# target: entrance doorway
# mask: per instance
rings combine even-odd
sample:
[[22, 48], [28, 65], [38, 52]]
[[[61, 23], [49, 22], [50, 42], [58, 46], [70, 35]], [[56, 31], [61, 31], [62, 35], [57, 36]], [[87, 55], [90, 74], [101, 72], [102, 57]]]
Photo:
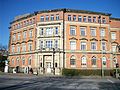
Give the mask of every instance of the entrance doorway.
[[46, 62], [46, 71], [47, 73], [51, 73], [51, 62]]

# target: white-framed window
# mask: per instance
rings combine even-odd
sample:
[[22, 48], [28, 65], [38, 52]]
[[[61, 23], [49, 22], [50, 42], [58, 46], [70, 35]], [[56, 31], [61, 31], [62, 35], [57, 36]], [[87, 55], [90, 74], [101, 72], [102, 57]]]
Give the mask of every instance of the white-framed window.
[[12, 41], [15, 41], [16, 39], [16, 34], [13, 34]]
[[20, 45], [17, 45], [17, 52], [20, 52]]
[[102, 48], [101, 48], [103, 51], [106, 50], [106, 43], [102, 41], [101, 43], [102, 45], [101, 44]]
[[79, 50], [86, 50], [87, 49], [86, 42], [81, 42], [80, 46], [81, 45], [80, 47], [82, 48]]
[[94, 55], [91, 59], [91, 62], [92, 66], [96, 66], [96, 60], [97, 60], [95, 56]]
[[70, 35], [76, 35], [76, 27], [74, 26], [70, 26]]
[[80, 27], [80, 35], [82, 36], [86, 36], [86, 27]]
[[16, 46], [12, 45], [12, 53], [16, 52], [15, 51], [15, 47]]
[[28, 51], [32, 51], [32, 43], [28, 43]]
[[39, 34], [42, 35], [44, 35], [44, 28], [40, 28]]
[[71, 15], [68, 15], [68, 21], [71, 21]]
[[22, 45], [22, 51], [25, 52], [26, 50], [26, 44], [24, 42]]
[[55, 27], [55, 34], [58, 35], [58, 27]]
[[73, 21], [76, 21], [76, 15], [73, 15]]
[[39, 49], [43, 49], [43, 41], [39, 40]]
[[102, 23], [106, 24], [104, 23], [106, 23], [106, 19], [104, 18], [103, 17]]
[[116, 45], [112, 45], [112, 52], [116, 52]]
[[76, 41], [70, 41], [70, 49], [72, 50], [76, 50]]
[[59, 20], [59, 15], [56, 15], [56, 20]]
[[21, 36], [19, 32], [18, 34], [18, 39], [19, 41]]
[[31, 65], [32, 64], [32, 60], [30, 56], [28, 59], [28, 65]]
[[83, 18], [83, 22], [87, 22], [87, 17], [85, 15]]
[[32, 35], [32, 30], [29, 30], [29, 36], [31, 39]]
[[52, 22], [54, 19], [54, 15], [51, 15], [50, 18]]
[[27, 32], [25, 30], [23, 33], [23, 39], [26, 39], [27, 35]]
[[92, 22], [92, 20], [91, 16], [88, 16], [88, 22]]
[[41, 22], [45, 21], [44, 20], [44, 16], [41, 16], [40, 19]]
[[25, 65], [25, 58], [23, 56], [22, 61], [22, 65]]
[[76, 59], [74, 55], [72, 55], [70, 59], [70, 65], [72, 65], [72, 66], [76, 64]]
[[81, 59], [81, 64], [82, 66], [86, 66], [87, 64], [87, 58], [84, 56], [82, 56]]
[[90, 28], [91, 32], [91, 36], [96, 36], [96, 28]]
[[50, 48], [50, 50], [53, 46], [53, 41], [51, 40], [46, 40], [46, 48]]
[[55, 47], [57, 50], [58, 46], [58, 40], [55, 40]]
[[100, 36], [104, 37], [105, 35], [105, 29], [101, 28], [100, 31]]
[[82, 22], [82, 16], [78, 16], [78, 21], [81, 22]]
[[50, 16], [46, 15], [46, 21], [49, 21], [49, 17]]
[[116, 39], [116, 33], [112, 32], [111, 35], [111, 39], [114, 40]]
[[50, 28], [46, 28], [46, 35], [48, 36], [52, 36], [53, 34], [53, 28], [51, 26]]
[[96, 22], [96, 17], [93, 17], [93, 22], [96, 23], [97, 21]]
[[105, 67], [106, 65], [106, 57], [104, 55], [102, 58], [102, 63]]
[[96, 42], [91, 42], [91, 50], [97, 50], [97, 47]]

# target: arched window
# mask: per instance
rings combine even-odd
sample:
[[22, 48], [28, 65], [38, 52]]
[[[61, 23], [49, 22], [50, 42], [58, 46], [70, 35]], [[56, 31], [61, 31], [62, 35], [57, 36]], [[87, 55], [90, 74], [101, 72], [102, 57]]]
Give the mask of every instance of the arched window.
[[91, 60], [92, 65], [96, 65], [96, 57], [94, 55]]
[[82, 56], [81, 61], [81, 65], [86, 66], [87, 65], [87, 61], [85, 56]]
[[102, 57], [102, 61], [103, 63], [101, 64], [106, 65], [106, 57], [104, 56]]
[[74, 54], [72, 57], [71, 55], [70, 61], [70, 65], [75, 65], [75, 59], [76, 61]]
[[25, 58], [23, 56], [22, 61], [22, 65], [25, 65]]
[[28, 59], [28, 65], [31, 65], [31, 60], [32, 60], [30, 56]]

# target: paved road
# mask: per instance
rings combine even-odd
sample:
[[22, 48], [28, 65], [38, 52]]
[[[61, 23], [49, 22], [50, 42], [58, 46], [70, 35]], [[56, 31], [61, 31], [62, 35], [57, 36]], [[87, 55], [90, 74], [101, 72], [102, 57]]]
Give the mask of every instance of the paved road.
[[86, 78], [82, 78], [74, 77], [76, 78], [66, 77], [48, 77], [32, 76], [26, 75], [28, 76], [23, 75], [25, 76], [8, 75], [0, 75], [0, 90], [120, 90], [120, 80], [119, 80], [112, 78], [106, 78], [102, 79], [100, 78], [94, 79]]

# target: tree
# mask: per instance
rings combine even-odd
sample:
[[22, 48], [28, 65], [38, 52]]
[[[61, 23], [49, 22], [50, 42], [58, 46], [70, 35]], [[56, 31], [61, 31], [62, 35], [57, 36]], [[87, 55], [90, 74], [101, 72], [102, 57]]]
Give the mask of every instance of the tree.
[[8, 56], [7, 45], [4, 45], [4, 47], [1, 43], [0, 45], [0, 71], [4, 71], [5, 63], [5, 59], [6, 61]]

